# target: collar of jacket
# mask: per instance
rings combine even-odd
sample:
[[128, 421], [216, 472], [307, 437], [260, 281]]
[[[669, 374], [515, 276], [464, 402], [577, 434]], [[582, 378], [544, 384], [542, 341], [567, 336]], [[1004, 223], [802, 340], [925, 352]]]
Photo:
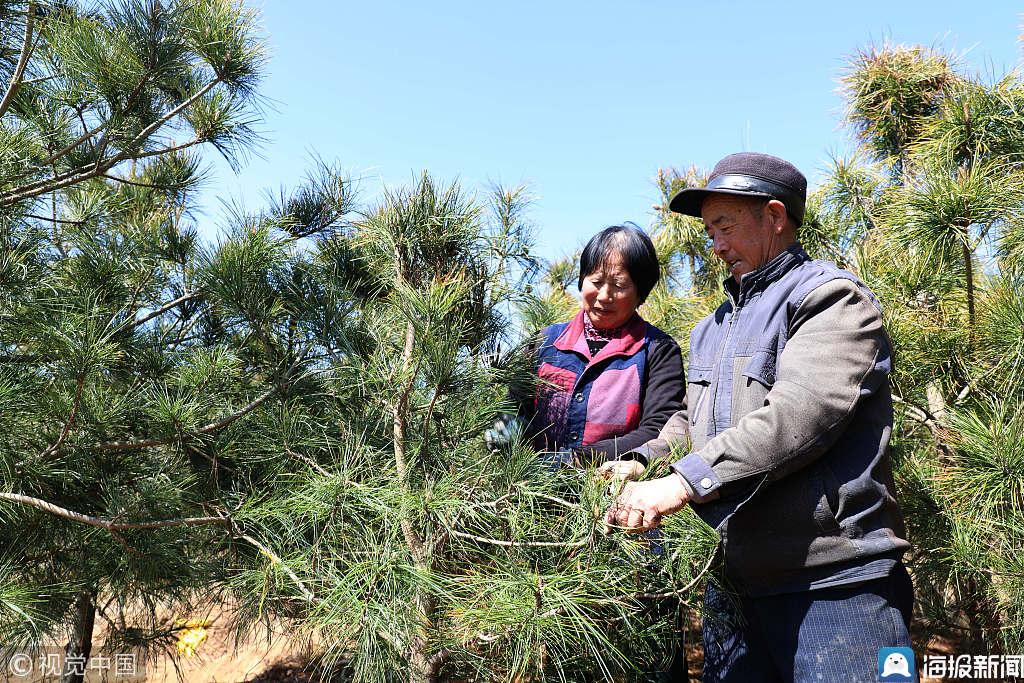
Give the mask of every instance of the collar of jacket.
[[592, 359], [584, 333], [584, 318], [585, 312], [581, 309], [575, 317], [554, 342], [553, 346], [562, 351], [574, 351], [586, 358], [592, 363], [612, 356], [623, 355], [632, 355], [639, 351], [645, 342], [648, 325], [636, 312], [623, 329], [622, 334], [619, 338], [611, 340]]
[[732, 277], [726, 278], [723, 282], [723, 288], [729, 298], [735, 306], [741, 306], [755, 294], [763, 290], [772, 283], [778, 280], [796, 266], [811, 259], [799, 243], [795, 243], [780, 254], [757, 269], [742, 276], [738, 285]]

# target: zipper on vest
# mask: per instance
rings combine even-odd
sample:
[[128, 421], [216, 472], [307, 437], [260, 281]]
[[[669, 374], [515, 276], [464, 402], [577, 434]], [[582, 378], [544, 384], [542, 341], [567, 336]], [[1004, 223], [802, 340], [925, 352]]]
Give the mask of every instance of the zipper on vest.
[[[725, 338], [716, 357], [714, 370], [712, 378], [712, 384], [709, 389], [713, 388], [713, 398], [710, 405], [711, 414], [709, 421], [709, 427], [713, 428], [717, 435], [718, 427], [716, 417], [716, 411], [718, 390], [721, 378], [721, 363], [726, 352], [731, 336], [734, 320], [738, 312], [738, 308], [734, 305], [733, 311], [729, 318], [727, 325], [727, 333]], [[708, 434], [708, 438], [714, 435]]]
[[693, 419], [694, 424], [696, 424], [700, 415], [700, 410], [707, 402], [707, 396], [712, 390], [710, 384], [701, 394], [696, 405], [694, 406]]

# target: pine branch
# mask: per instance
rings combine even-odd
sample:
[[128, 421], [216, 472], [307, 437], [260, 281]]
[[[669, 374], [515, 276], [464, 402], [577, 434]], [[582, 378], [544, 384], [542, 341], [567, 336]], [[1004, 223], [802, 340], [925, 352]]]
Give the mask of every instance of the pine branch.
[[168, 340], [167, 338], [173, 330], [173, 325], [165, 334], [161, 335], [160, 344], [164, 346], [171, 346], [173, 351], [179, 344], [201, 337], [199, 333], [189, 336], [189, 334], [200, 321], [200, 316], [195, 316], [189, 321], [185, 321], [179, 318], [180, 321], [185, 323], [177, 333], [177, 335], [174, 339]]
[[67, 509], [41, 499], [17, 494], [0, 492], [0, 499], [27, 505], [62, 518], [113, 532], [129, 530], [144, 530], [175, 527], [209, 525], [213, 524], [227, 526], [235, 530], [235, 536], [253, 545], [293, 580], [306, 599], [312, 602], [316, 600], [315, 596], [287, 564], [267, 546], [251, 536], [237, 530], [230, 517], [222, 516], [197, 517], [141, 522], [116, 522], [87, 515]]
[[82, 225], [87, 221], [81, 220], [66, 220], [32, 214], [22, 214], [21, 217], [45, 221], [58, 224], [78, 225]]
[[182, 296], [170, 302], [146, 315], [140, 319], [134, 321], [130, 326], [132, 328], [138, 327], [155, 318], [180, 305], [197, 297], [198, 293], [191, 293]]
[[524, 541], [508, 541], [484, 537], [449, 529], [448, 533], [454, 536], [487, 544], [505, 547], [551, 547], [574, 548], [584, 547], [590, 543], [590, 537], [570, 542]]
[[56, 79], [58, 76], [55, 74], [52, 75], [39, 77], [26, 80], [22, 80], [22, 85], [29, 85], [46, 82], [52, 80]]
[[[323, 602], [285, 562], [282, 558], [266, 545], [250, 535], [246, 534], [235, 528], [233, 536], [254, 546], [270, 560], [273, 566], [279, 567], [292, 581], [307, 601], [313, 605], [318, 605]], [[403, 651], [405, 646], [395, 637], [382, 629], [376, 633], [399, 652]]]
[[495, 508], [501, 503], [516, 495], [520, 495], [547, 500], [571, 509], [580, 509], [580, 505], [571, 502], [559, 497], [532, 491], [523, 490], [519, 490], [504, 495], [492, 501], [483, 502], [474, 504], [475, 507], [484, 508]]
[[979, 375], [967, 383], [965, 385], [953, 400], [953, 404], [957, 405], [963, 402], [967, 397], [977, 386], [986, 375]]
[[48, 179], [17, 188], [14, 192], [0, 197], [0, 208], [5, 208], [24, 200], [77, 184], [101, 175], [111, 168], [122, 159], [115, 156], [105, 160], [99, 160], [90, 170], [85, 167], [79, 167]]
[[33, 50], [33, 30], [35, 10], [35, 2], [28, 2], [26, 22], [22, 48], [18, 63], [12, 75], [11, 81], [0, 104], [0, 118], [4, 115], [12, 102], [15, 95], [20, 86], [30, 55]]
[[[604, 604], [622, 604], [622, 598], [631, 598], [641, 600], [651, 600], [664, 599], [672, 597], [684, 597], [709, 571], [718, 555], [716, 548], [698, 574], [682, 588], [661, 593], [636, 593], [606, 600], [598, 601]], [[506, 634], [483, 633], [476, 635], [474, 639], [486, 645], [501, 638]], [[566, 612], [565, 606], [550, 609], [538, 615], [541, 619], [545, 619], [557, 616]], [[621, 621], [623, 617], [617, 617], [610, 621]]]
[[193, 526], [215, 524], [227, 525], [231, 521], [224, 517], [198, 517], [142, 522], [116, 522], [87, 515], [67, 509], [41, 499], [13, 493], [0, 492], [0, 500], [5, 500], [30, 506], [59, 517], [91, 526], [104, 529], [111, 532], [127, 530], [139, 530], [186, 526]]
[[[24, 200], [80, 183], [105, 174], [118, 163], [139, 157], [126, 151], [104, 159], [99, 159], [90, 167], [80, 167], [48, 179], [25, 185], [5, 195], [0, 196], [0, 208], [4, 208]], [[220, 83], [219, 77], [209, 82], [202, 88], [162, 117], [145, 128], [123, 147], [130, 149], [143, 141], [150, 135]], [[164, 148], [161, 153], [167, 153], [169, 148]]]
[[433, 412], [440, 393], [439, 387], [434, 387], [433, 395], [425, 413], [422, 425], [421, 431], [423, 435], [420, 450], [420, 456], [423, 457], [426, 452], [429, 443], [430, 429]]
[[831, 241], [826, 239], [821, 242], [821, 246], [825, 248], [826, 253], [830, 256], [839, 267], [848, 267], [850, 264], [845, 255], [837, 247], [833, 245]]
[[[401, 480], [406, 483], [409, 475], [408, 465], [405, 456], [405, 431], [404, 411], [407, 407], [413, 383], [412, 378], [408, 378], [401, 390], [393, 410], [393, 419], [394, 447], [397, 471]], [[406, 324], [405, 339], [402, 360], [402, 374], [408, 374], [411, 366], [415, 333], [413, 324], [411, 321]]]
[[[250, 543], [271, 560], [272, 565], [279, 566], [284, 573], [289, 576], [309, 602], [316, 602], [316, 596], [284, 561], [266, 545], [249, 535], [242, 533], [236, 531], [236, 536], [240, 539]], [[227, 521], [228, 518], [219, 518]]]
[[522, 491], [521, 493], [527, 496], [547, 500], [571, 509], [580, 509], [580, 505], [568, 501], [562, 498], [556, 496], [530, 491]]
[[[192, 434], [206, 434], [217, 431], [246, 415], [270, 398], [284, 387], [286, 383], [282, 382], [271, 388], [238, 411], [221, 419], [194, 430]], [[133, 441], [118, 441], [101, 444], [95, 447], [97, 450], [108, 451], [134, 450], [170, 444], [177, 440], [177, 436], [167, 438], [157, 438]]]
[[[160, 185], [135, 181], [108, 173], [103, 173], [101, 177], [124, 184], [132, 186], [150, 189], [165, 189], [170, 186], [164, 185]], [[165, 152], [167, 150], [160, 150], [161, 152]]]
[[909, 402], [897, 394], [893, 394], [892, 398], [893, 402], [904, 406], [908, 414], [917, 421], [927, 426], [934, 431], [941, 429], [941, 426], [931, 412], [923, 408]]
[[[56, 152], [38, 165], [41, 166], [46, 166], [51, 164], [77, 147], [84, 142], [90, 140], [98, 134], [105, 131], [113, 122], [114, 118], [110, 117], [91, 131], [87, 129], [81, 136], [67, 146]], [[147, 71], [140, 80], [138, 84], [128, 96], [124, 109], [130, 109], [134, 104], [152, 75], [152, 71]], [[95, 149], [96, 145], [91, 145]]]
[[926, 426], [932, 434], [934, 444], [943, 455], [951, 455], [951, 447], [942, 440], [943, 433], [943, 429], [933, 414], [925, 409], [910, 403], [898, 395], [893, 394], [892, 397], [893, 402], [904, 406], [908, 416]]
[[[85, 120], [84, 113], [85, 105], [72, 105], [76, 112], [79, 120], [81, 124], [83, 131], [88, 131], [89, 129], [88, 125]], [[91, 149], [94, 154], [96, 151], [96, 145], [89, 139]]]
[[221, 83], [221, 77], [217, 76], [208, 83], [202, 88], [180, 104], [165, 115], [145, 128], [125, 146], [130, 148], [144, 141], [150, 135], [187, 108], [215, 87]]
[[511, 492], [501, 496], [495, 500], [472, 504], [476, 507], [481, 508], [497, 508], [498, 505], [514, 496], [516, 492]]
[[286, 446], [284, 449], [288, 455], [302, 462], [310, 467], [320, 474], [327, 477], [333, 476], [313, 459], [309, 457], [292, 450]]
[[147, 277], [140, 277], [133, 289], [129, 305], [124, 309], [126, 310], [134, 312], [138, 304], [139, 297], [143, 289], [151, 279], [152, 275], [151, 274]]
[[671, 597], [683, 597], [709, 572], [712, 565], [718, 554], [718, 547], [711, 553], [709, 558], [699, 573], [689, 582], [684, 587], [670, 591], [661, 593], [638, 593], [633, 595], [634, 598], [641, 599], [663, 599]]
[[56, 442], [43, 451], [40, 457], [44, 460], [46, 459], [58, 450], [66, 439], [70, 432], [79, 408], [84, 385], [85, 376], [83, 372], [78, 375], [76, 389], [70, 413], [60, 434]]
[[133, 155], [133, 160], [138, 160], [173, 153], [187, 149], [206, 142], [208, 140], [197, 137], [188, 142], [142, 153]]
[[102, 132], [112, 123], [112, 119], [108, 119], [92, 130], [88, 130], [78, 138], [67, 145], [63, 148], [53, 153], [46, 159], [39, 163], [38, 166], [49, 166], [87, 140]]

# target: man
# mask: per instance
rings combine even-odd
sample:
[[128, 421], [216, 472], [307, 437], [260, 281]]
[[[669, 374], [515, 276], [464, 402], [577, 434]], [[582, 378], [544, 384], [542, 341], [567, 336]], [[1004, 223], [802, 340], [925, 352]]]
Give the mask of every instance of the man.
[[671, 199], [670, 210], [702, 218], [716, 255], [728, 265], [730, 276], [723, 285], [728, 299], [691, 332], [686, 402], [655, 439], [635, 450], [637, 459], [678, 457], [668, 477], [627, 485], [606, 516], [607, 523], [644, 531], [688, 504], [721, 534], [722, 580], [736, 598], [708, 583], [704, 632], [706, 681], [876, 681], [879, 648], [910, 645], [908, 626], [913, 596], [908, 575], [899, 558], [909, 546], [895, 499], [887, 447], [893, 421], [888, 379], [892, 353], [875, 296], [856, 277], [830, 263], [811, 260], [796, 241], [806, 199], [806, 178], [788, 162], [765, 154], [744, 153], [727, 156], [716, 165], [705, 188], [682, 190]]

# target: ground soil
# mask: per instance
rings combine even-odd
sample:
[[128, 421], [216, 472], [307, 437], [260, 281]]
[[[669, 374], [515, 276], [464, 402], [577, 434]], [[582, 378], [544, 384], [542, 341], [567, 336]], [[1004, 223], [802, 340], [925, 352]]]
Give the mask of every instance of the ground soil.
[[[322, 680], [312, 663], [312, 651], [317, 644], [307, 638], [298, 643], [283, 625], [259, 628], [257, 632], [239, 640], [226, 613], [212, 613], [207, 637], [193, 657], [177, 657], [177, 669], [170, 656], [157, 657], [140, 664], [137, 676], [114, 676], [112, 671], [101, 672], [89, 671], [85, 683], [177, 683], [181, 681], [192, 683], [313, 683]], [[690, 683], [699, 683], [703, 658], [699, 640], [699, 622], [690, 623], [687, 654]], [[915, 634], [915, 650], [919, 657], [924, 654], [952, 654], [958, 652], [956, 644], [939, 638], [930, 638], [923, 634]], [[49, 683], [56, 679], [37, 675], [26, 677], [7, 677], [11, 683]], [[937, 679], [922, 679], [922, 683], [939, 683]], [[334, 680], [341, 681], [346, 677], [338, 676]], [[103, 634], [97, 633], [98, 641]]]

